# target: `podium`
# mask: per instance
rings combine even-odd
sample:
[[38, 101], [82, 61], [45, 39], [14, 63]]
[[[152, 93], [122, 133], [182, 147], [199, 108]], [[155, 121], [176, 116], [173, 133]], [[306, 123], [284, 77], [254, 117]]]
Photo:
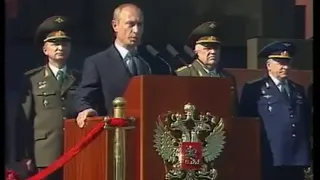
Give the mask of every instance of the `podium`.
[[[136, 128], [126, 132], [126, 176], [125, 180], [165, 180], [165, 170], [163, 161], [154, 149], [154, 132], [158, 116], [169, 111], [182, 113], [184, 104], [191, 103], [201, 112], [209, 112], [214, 115], [223, 118], [226, 132], [226, 143], [223, 152], [214, 163], [218, 173], [217, 180], [228, 180], [237, 179], [256, 180], [260, 180], [260, 141], [259, 120], [252, 118], [237, 118], [231, 116], [232, 108], [232, 94], [234, 90], [231, 80], [223, 78], [160, 76], [151, 75], [149, 76], [141, 76], [132, 78], [128, 85], [126, 90], [123, 95], [127, 102], [125, 112], [127, 116], [132, 116], [136, 118]], [[64, 180], [86, 180], [90, 179], [101, 180], [113, 180], [113, 174], [112, 166], [113, 156], [113, 131], [106, 131], [101, 134], [81, 152], [77, 156], [64, 166]], [[86, 127], [82, 129], [78, 128], [74, 120], [66, 120], [65, 125], [64, 146], [66, 151], [73, 147], [77, 141], [94, 127], [97, 123], [102, 121], [103, 117], [90, 118]]]

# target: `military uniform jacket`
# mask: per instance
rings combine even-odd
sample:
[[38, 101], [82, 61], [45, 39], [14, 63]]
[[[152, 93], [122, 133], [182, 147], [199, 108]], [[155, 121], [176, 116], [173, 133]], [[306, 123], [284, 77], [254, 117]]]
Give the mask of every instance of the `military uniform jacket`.
[[[176, 70], [177, 77], [178, 76], [186, 76], [211, 77], [211, 75], [206, 71], [204, 69], [199, 60], [195, 60], [193, 63], [187, 66], [184, 66]], [[233, 114], [235, 117], [238, 113], [238, 109], [239, 105], [238, 98], [237, 87], [235, 77], [231, 74], [222, 69], [222, 70], [219, 71], [219, 77], [230, 78], [231, 78], [234, 89], [233, 91], [234, 93], [233, 97], [234, 105], [233, 110]]]
[[288, 84], [290, 97], [289, 100], [283, 96], [278, 88], [270, 77], [266, 77], [247, 83], [244, 85], [240, 101], [240, 115], [247, 117], [258, 117], [262, 120], [261, 125], [262, 161], [264, 166], [308, 166], [310, 160], [309, 156], [310, 148], [310, 134], [309, 130], [310, 110], [304, 91], [304, 88], [300, 85], [288, 80]]
[[24, 139], [26, 143], [26, 148], [30, 157], [35, 159], [36, 167], [46, 167], [59, 157], [63, 152], [63, 127], [64, 123], [63, 120], [76, 116], [76, 112], [72, 105], [73, 105], [73, 95], [80, 80], [81, 76], [79, 72], [72, 70], [67, 70], [62, 86], [59, 84], [52, 72], [48, 66], [43, 66], [25, 73], [23, 83], [24, 83], [24, 87], [22, 95], [22, 111], [19, 116], [20, 120], [20, 124], [24, 124], [24, 133], [20, 135], [21, 139]]
[[[308, 91], [308, 98], [312, 112], [311, 117], [310, 126], [310, 130], [312, 138], [311, 141], [313, 141], [313, 126], [314, 128], [313, 123], [313, 113], [314, 113], [313, 109], [314, 111], [313, 106], [313, 82], [310, 86], [309, 84]], [[312, 146], [313, 148], [313, 145]]]

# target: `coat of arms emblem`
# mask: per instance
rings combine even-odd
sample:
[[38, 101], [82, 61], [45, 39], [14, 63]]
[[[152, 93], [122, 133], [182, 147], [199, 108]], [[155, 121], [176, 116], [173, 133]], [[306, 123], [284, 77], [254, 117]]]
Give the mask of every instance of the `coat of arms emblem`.
[[222, 118], [215, 117], [209, 113], [197, 113], [194, 105], [189, 103], [184, 106], [184, 114], [168, 112], [167, 114], [158, 116], [154, 138], [155, 149], [164, 161], [166, 169], [166, 174], [165, 179], [170, 180], [211, 180], [216, 179], [218, 173], [214, 168], [213, 162], [222, 152], [225, 142], [225, 137], [224, 124]]

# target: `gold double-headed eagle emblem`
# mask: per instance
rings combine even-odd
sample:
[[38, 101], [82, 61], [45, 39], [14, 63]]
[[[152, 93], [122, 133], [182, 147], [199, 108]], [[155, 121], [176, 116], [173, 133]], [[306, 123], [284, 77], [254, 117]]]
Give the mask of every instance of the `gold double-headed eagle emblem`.
[[184, 114], [175, 113], [169, 112], [166, 114], [159, 116], [156, 126], [154, 138], [154, 147], [163, 160], [166, 168], [166, 174], [165, 179], [170, 180], [196, 180], [200, 179], [205, 180], [215, 180], [218, 174], [214, 167], [213, 161], [220, 155], [224, 147], [225, 142], [225, 138], [224, 124], [222, 118], [215, 117], [209, 113], [197, 113], [194, 105], [189, 103], [184, 106]]

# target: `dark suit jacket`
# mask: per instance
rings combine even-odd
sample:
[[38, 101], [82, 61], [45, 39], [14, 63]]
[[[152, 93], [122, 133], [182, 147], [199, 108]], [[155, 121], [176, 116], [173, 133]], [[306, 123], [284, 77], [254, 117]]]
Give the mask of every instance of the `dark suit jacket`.
[[[211, 77], [211, 75], [206, 71], [204, 69], [199, 60], [195, 60], [193, 63], [187, 66], [183, 66], [183, 67], [177, 69], [176, 72], [177, 76], [192, 76]], [[230, 78], [232, 81], [232, 85], [234, 88], [233, 93], [234, 91], [233, 98], [233, 115], [236, 116], [238, 115], [239, 104], [238, 97], [236, 81], [234, 76], [226, 71], [222, 69], [220, 69], [218, 73], [219, 75], [219, 77], [226, 78]]]
[[[109, 48], [90, 57], [85, 60], [84, 65], [82, 80], [76, 94], [77, 111], [80, 112], [86, 109], [91, 108], [95, 109], [99, 115], [107, 115], [112, 112], [112, 101], [117, 97], [122, 96], [132, 75], [130, 73], [127, 67], [120, 54], [113, 44]], [[138, 66], [138, 75], [152, 74], [149, 66], [141, 57]]]
[[244, 85], [240, 101], [240, 115], [247, 117], [261, 117], [261, 125], [262, 161], [264, 166], [292, 166], [308, 166], [310, 162], [309, 154], [310, 150], [309, 137], [309, 127], [310, 108], [305, 95], [304, 88], [300, 85], [288, 79], [288, 84], [290, 91], [290, 100], [285, 99], [270, 77], [265, 77], [251, 82], [248, 82]]

